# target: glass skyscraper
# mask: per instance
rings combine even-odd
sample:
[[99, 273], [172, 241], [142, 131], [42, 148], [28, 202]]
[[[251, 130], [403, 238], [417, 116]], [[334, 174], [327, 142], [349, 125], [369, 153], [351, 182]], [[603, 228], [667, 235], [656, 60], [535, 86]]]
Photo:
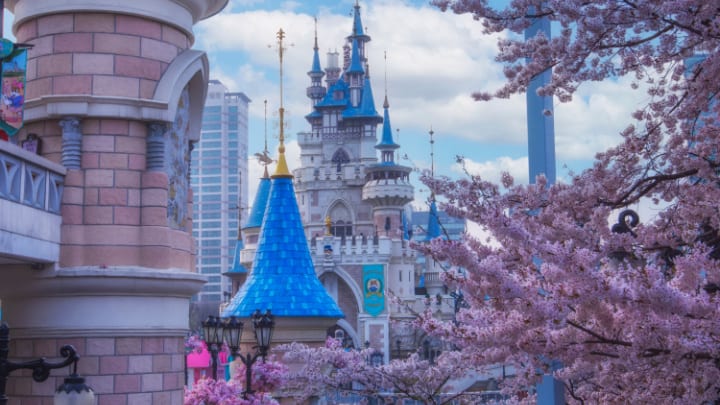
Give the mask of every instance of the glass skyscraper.
[[194, 300], [210, 303], [221, 303], [229, 300], [231, 292], [231, 281], [221, 274], [231, 267], [240, 222], [244, 224], [248, 199], [247, 173], [248, 139], [248, 106], [250, 99], [241, 92], [230, 92], [219, 80], [210, 80], [203, 116], [200, 140], [195, 144], [192, 152], [191, 183], [193, 194], [193, 235], [197, 244], [197, 272], [208, 276], [208, 282]]

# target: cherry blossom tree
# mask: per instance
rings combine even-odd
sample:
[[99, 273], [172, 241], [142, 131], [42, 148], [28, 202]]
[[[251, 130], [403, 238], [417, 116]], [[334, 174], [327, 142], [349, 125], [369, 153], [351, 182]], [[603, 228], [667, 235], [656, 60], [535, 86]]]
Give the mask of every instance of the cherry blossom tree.
[[288, 377], [288, 382], [284, 387], [285, 391], [292, 394], [295, 400], [302, 401], [312, 397], [324, 398], [331, 401], [335, 399], [347, 401], [352, 400], [367, 402], [370, 398], [412, 399], [427, 404], [478, 404], [478, 394], [466, 392], [464, 388], [457, 385], [458, 381], [472, 372], [472, 368], [458, 366], [463, 363], [462, 352], [452, 351], [444, 353], [438, 357], [434, 363], [421, 359], [416, 353], [400, 360], [393, 360], [388, 364], [375, 365], [370, 360], [373, 349], [355, 350], [343, 349], [335, 339], [329, 338], [325, 347], [313, 348], [295, 342], [277, 349], [285, 352], [284, 359], [285, 363], [299, 365]]
[[[494, 7], [486, 0], [435, 0], [440, 9], [472, 14], [488, 33], [508, 32], [500, 41], [497, 59], [505, 64], [506, 81], [502, 88], [474, 93], [477, 100], [491, 100], [525, 92], [531, 79], [547, 69], [552, 69], [551, 80], [537, 92], [567, 102], [582, 83], [629, 76], [639, 91], [647, 91], [647, 103], [633, 113], [618, 145], [597, 155], [592, 167], [562, 183], [549, 185], [541, 176], [533, 185], [518, 185], [507, 173], [498, 185], [471, 174], [460, 180], [424, 176], [424, 181], [445, 202], [440, 206], [451, 214], [476, 222], [489, 231], [487, 240], [469, 236], [460, 241], [437, 239], [421, 248], [448, 266], [444, 278], [449, 287], [462, 289], [468, 306], [457, 314], [458, 323], [445, 323], [426, 316], [421, 323], [426, 330], [456, 344], [474, 367], [502, 363], [515, 367], [515, 379], [504, 381], [509, 394], [536, 383], [542, 373], [551, 373], [565, 384], [568, 401], [579, 403], [702, 403], [720, 398], [720, 264], [720, 194], [717, 153], [720, 149], [717, 115], [720, 105], [713, 100], [720, 87], [720, 6], [704, 0], [666, 1], [634, 0], [514, 0], [505, 8]], [[548, 18], [560, 31], [550, 39], [541, 34], [526, 40], [521, 34], [536, 18]], [[617, 212], [640, 203], [651, 205], [656, 215], [638, 220], [632, 212], [623, 212], [612, 232]]]

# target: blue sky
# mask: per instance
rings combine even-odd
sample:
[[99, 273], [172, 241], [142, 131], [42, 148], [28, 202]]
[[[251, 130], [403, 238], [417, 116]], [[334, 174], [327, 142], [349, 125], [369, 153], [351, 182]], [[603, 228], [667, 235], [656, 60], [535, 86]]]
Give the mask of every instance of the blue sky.
[[[481, 34], [481, 24], [469, 16], [442, 12], [424, 0], [360, 0], [361, 13], [366, 32], [372, 39], [367, 48], [376, 105], [380, 113], [386, 88], [389, 100], [391, 119], [401, 156], [408, 155], [399, 162], [422, 170], [430, 167], [429, 129], [434, 131], [436, 173], [456, 177], [464, 175], [456, 160], [456, 155], [463, 155], [471, 172], [492, 180], [499, 179], [500, 171], [509, 171], [520, 182], [527, 182], [527, 139], [524, 95], [488, 102], [474, 102], [471, 97], [472, 91], [497, 89], [503, 81], [502, 66], [494, 61], [497, 38]], [[306, 74], [311, 65], [315, 17], [322, 65], [326, 65], [325, 52], [342, 49], [344, 38], [351, 33], [354, 0], [283, 1], [279, 0], [231, 0], [224, 11], [196, 25], [194, 48], [206, 51], [210, 60], [211, 78], [220, 80], [232, 91], [243, 91], [252, 101], [249, 112], [250, 154], [263, 150], [264, 134], [264, 100], [268, 101], [268, 136], [271, 152], [275, 151], [277, 143], [277, 110], [279, 106], [278, 65], [276, 34], [280, 27], [285, 31], [288, 48], [285, 54], [284, 101], [286, 110], [289, 166], [295, 169], [298, 152], [295, 134], [310, 129], [303, 117], [310, 111], [310, 103], [305, 94], [309, 79]], [[555, 103], [555, 126], [558, 181], [563, 181], [569, 170], [579, 171], [590, 166], [594, 154], [620, 141], [619, 133], [630, 121], [629, 115], [644, 95], [631, 90], [627, 82], [622, 80], [582, 85], [572, 102], [564, 104]], [[261, 167], [251, 159], [250, 174], [251, 201]], [[427, 191], [418, 183], [417, 192], [420, 202], [427, 197]], [[12, 18], [6, 12], [5, 33], [8, 37]]]

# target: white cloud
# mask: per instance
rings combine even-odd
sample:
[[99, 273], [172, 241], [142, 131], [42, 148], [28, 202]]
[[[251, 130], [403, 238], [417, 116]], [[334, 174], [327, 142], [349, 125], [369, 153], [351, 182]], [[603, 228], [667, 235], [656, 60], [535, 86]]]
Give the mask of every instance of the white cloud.
[[632, 122], [630, 115], [647, 97], [644, 89], [632, 90], [630, 86], [631, 78], [621, 78], [617, 81], [607, 80], [600, 82], [589, 82], [580, 86], [577, 93], [570, 103], [555, 103], [556, 156], [560, 159], [591, 159], [597, 153], [617, 144], [621, 139], [619, 133]]
[[[492, 161], [476, 162], [466, 158], [464, 161], [464, 166], [468, 173], [479, 176], [484, 180], [496, 183], [500, 183], [502, 173], [507, 172], [514, 177], [516, 184], [528, 183], [529, 174], [528, 169], [528, 158], [524, 157], [517, 159], [513, 159], [509, 157], [500, 157]], [[451, 169], [454, 173], [464, 173], [462, 164], [454, 164]]]

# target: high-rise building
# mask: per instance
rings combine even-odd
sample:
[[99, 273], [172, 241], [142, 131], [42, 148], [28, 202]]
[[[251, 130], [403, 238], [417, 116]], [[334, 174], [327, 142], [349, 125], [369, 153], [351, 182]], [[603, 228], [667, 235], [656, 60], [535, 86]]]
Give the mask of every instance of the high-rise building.
[[251, 100], [243, 92], [230, 92], [219, 80], [210, 80], [203, 114], [200, 140], [196, 142], [192, 151], [191, 184], [194, 197], [193, 222], [193, 235], [197, 243], [197, 269], [199, 273], [208, 276], [208, 282], [195, 297], [196, 301], [215, 303], [225, 302], [231, 297], [231, 281], [221, 274], [230, 268], [238, 235], [238, 225], [245, 222], [248, 193], [247, 178], [248, 128], [248, 105]]

